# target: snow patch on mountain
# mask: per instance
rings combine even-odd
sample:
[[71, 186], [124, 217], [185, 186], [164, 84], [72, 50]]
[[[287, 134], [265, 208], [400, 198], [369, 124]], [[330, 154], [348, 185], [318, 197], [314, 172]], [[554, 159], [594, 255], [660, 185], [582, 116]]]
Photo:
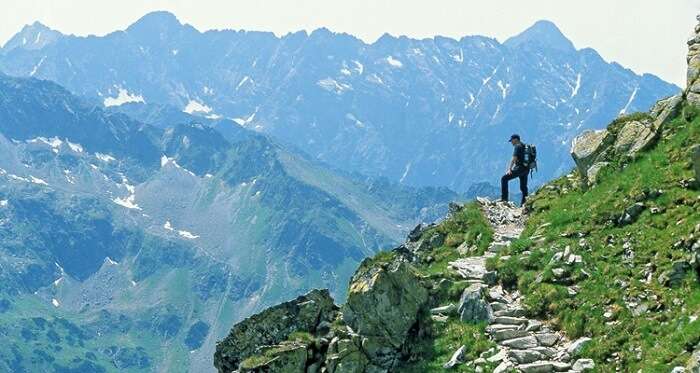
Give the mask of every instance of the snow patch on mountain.
[[245, 76], [245, 77], [241, 79], [241, 80], [236, 87], [236, 91], [237, 90], [247, 82], [250, 81], [252, 84], [252, 81], [249, 76]]
[[335, 79], [329, 78], [318, 80], [317, 85], [318, 85], [325, 90], [336, 93], [337, 94], [341, 94], [348, 90], [352, 90], [352, 88], [349, 84], [337, 82]]
[[399, 60], [392, 57], [394, 56], [389, 56], [387, 57], [386, 58], [386, 62], [391, 66], [397, 68], [401, 68], [403, 67], [403, 63]]
[[402, 176], [399, 181], [399, 183], [403, 183], [403, 182], [408, 175], [410, 171], [412, 166], [412, 162], [410, 162], [406, 164], [404, 172]]
[[507, 96], [507, 91], [510, 86], [510, 84], [504, 84], [500, 79], [497, 83], [498, 86], [501, 90], [502, 99], [504, 99], [505, 100]]
[[188, 239], [194, 239], [199, 238], [199, 235], [195, 235], [188, 231], [182, 230], [178, 230], [178, 234], [182, 237]]
[[117, 160], [115, 158], [107, 154], [103, 154], [98, 152], [99, 153], [95, 153], [95, 157], [100, 160], [107, 163]]
[[135, 195], [130, 195], [125, 198], [121, 198], [117, 197], [112, 200], [114, 203], [122, 206], [129, 209], [141, 210], [141, 208], [135, 202]]
[[71, 150], [78, 153], [82, 153], [84, 150], [82, 146], [82, 145], [75, 143], [69, 142], [71, 141], [66, 140], [66, 142]]
[[118, 91], [117, 97], [109, 97], [105, 98], [103, 103], [105, 107], [118, 106], [122, 105], [126, 103], [145, 103], [143, 96], [130, 93], [128, 90], [118, 86], [114, 86]]
[[628, 100], [625, 106], [620, 110], [619, 114], [622, 115], [626, 114], [629, 108], [629, 107], [634, 100], [639, 89], [639, 86], [636, 86]]
[[34, 66], [29, 75], [32, 76], [34, 76], [45, 60], [47, 56], [43, 56], [40, 61]]
[[188, 103], [183, 110], [183, 112], [190, 114], [197, 113], [208, 113], [212, 112], [212, 108], [209, 106], [198, 101], [190, 99]]
[[581, 86], [581, 73], [578, 73], [577, 78], [575, 85], [572, 90], [572, 92], [570, 98], [572, 98], [576, 96]]
[[364, 65], [359, 62], [359, 61], [354, 60], [352, 61], [355, 65], [355, 70], [356, 72], [357, 70], [358, 74], [362, 75], [364, 71]]
[[48, 186], [49, 184], [44, 180], [31, 175], [30, 176], [30, 181], [35, 184]]
[[44, 137], [38, 137], [25, 141], [30, 144], [35, 144], [42, 143], [47, 145], [51, 147], [53, 152], [57, 154], [58, 154], [60, 146], [64, 143], [57, 137], [48, 138], [48, 139]]

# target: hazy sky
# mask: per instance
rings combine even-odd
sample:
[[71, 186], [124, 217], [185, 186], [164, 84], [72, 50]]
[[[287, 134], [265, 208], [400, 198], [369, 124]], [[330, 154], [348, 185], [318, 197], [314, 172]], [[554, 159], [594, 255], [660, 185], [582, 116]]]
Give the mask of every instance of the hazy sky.
[[191, 24], [201, 31], [223, 28], [272, 31], [279, 35], [302, 29], [311, 30], [324, 26], [334, 31], [351, 33], [371, 43], [384, 33], [422, 37], [440, 35], [458, 37], [477, 34], [495, 37], [500, 41], [521, 31], [540, 19], [552, 20], [578, 48], [593, 47], [608, 61], [616, 61], [638, 73], [650, 72], [681, 86], [685, 86], [685, 42], [696, 23], [695, 16], [700, 10], [700, 0], [403, 0], [245, 0], [118, 0], [0, 0], [0, 43], [4, 43], [24, 25], [37, 20], [64, 33], [101, 35], [117, 29], [123, 29], [148, 11], [169, 9], [183, 22]]

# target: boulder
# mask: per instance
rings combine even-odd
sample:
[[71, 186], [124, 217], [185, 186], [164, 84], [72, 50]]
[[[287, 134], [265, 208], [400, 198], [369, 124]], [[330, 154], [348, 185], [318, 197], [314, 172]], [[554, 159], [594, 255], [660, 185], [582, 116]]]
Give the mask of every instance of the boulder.
[[363, 337], [362, 348], [372, 363], [386, 369], [390, 369], [394, 365], [411, 329], [416, 325], [419, 319], [419, 312], [424, 309], [428, 297], [428, 293], [416, 271], [411, 265], [398, 259], [378, 264], [367, 258], [361, 265], [351, 279], [346, 304], [342, 307], [343, 318], [346, 324]]
[[259, 354], [258, 347], [277, 345], [284, 341], [294, 332], [304, 332], [315, 333], [320, 324], [324, 322], [331, 322], [336, 318], [338, 309], [330, 295], [329, 290], [313, 290], [307, 294], [290, 301], [269, 308], [234, 325], [228, 336], [217, 344], [213, 363], [219, 372], [228, 372], [237, 370], [244, 359]]
[[665, 99], [665, 104], [663, 108], [659, 114], [654, 118], [652, 125], [653, 131], [659, 133], [663, 126], [676, 116], [680, 111], [682, 107], [683, 101], [683, 96], [680, 94]]
[[613, 137], [609, 131], [605, 130], [601, 130], [597, 131], [587, 130], [575, 138], [572, 143], [571, 151], [571, 155], [578, 169], [585, 184], [589, 184], [588, 172], [592, 165], [603, 160], [605, 152], [613, 141]]
[[408, 242], [417, 242], [421, 237], [425, 229], [422, 223], [420, 223], [410, 231], [408, 235]]
[[613, 148], [617, 154], [633, 157], [640, 151], [645, 149], [657, 139], [658, 132], [653, 128], [652, 123], [644, 121], [630, 121], [625, 123], [618, 133], [614, 143]]
[[645, 206], [642, 202], [638, 202], [626, 208], [621, 217], [620, 217], [618, 221], [618, 225], [622, 226], [634, 223], [644, 210]]
[[691, 269], [690, 263], [683, 260], [673, 262], [671, 269], [665, 272], [659, 276], [659, 282], [666, 286], [672, 287], [676, 287], [680, 285], [684, 279], [686, 275]]
[[448, 263], [449, 267], [455, 270], [462, 277], [469, 280], [478, 280], [490, 284], [496, 283], [496, 273], [493, 271], [488, 271], [486, 268], [486, 261], [485, 257], [467, 257], [465, 258], [461, 258], [455, 261]]
[[479, 284], [472, 284], [463, 291], [458, 307], [458, 311], [460, 318], [463, 322], [471, 322], [490, 321], [493, 317], [493, 312], [491, 306], [487, 301], [483, 291], [483, 286]]
[[592, 341], [592, 339], [587, 337], [582, 337], [572, 342], [567, 346], [566, 350], [571, 356], [575, 356], [577, 355], [583, 350], [586, 345]]
[[573, 364], [572, 368], [574, 371], [578, 371], [580, 372], [589, 370], [593, 370], [595, 368], [595, 364], [593, 360], [591, 359], [579, 359]]
[[466, 349], [466, 346], [462, 345], [459, 349], [455, 351], [448, 362], [443, 365], [444, 370], [445, 369], [450, 369], [457, 365], [462, 363], [464, 358], [464, 354]]

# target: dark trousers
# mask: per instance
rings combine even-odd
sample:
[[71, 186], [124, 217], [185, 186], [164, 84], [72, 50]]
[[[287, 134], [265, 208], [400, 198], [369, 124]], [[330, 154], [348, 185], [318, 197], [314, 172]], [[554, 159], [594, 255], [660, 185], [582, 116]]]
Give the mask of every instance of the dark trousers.
[[508, 174], [503, 175], [501, 179], [501, 199], [507, 202], [509, 195], [508, 189], [509, 189], [508, 183], [511, 179], [519, 178], [520, 186], [520, 190], [522, 193], [522, 197], [521, 202], [523, 205], [528, 194], [528, 189], [527, 185], [529, 169], [525, 168], [521, 168], [516, 170], [512, 171], [510, 175]]

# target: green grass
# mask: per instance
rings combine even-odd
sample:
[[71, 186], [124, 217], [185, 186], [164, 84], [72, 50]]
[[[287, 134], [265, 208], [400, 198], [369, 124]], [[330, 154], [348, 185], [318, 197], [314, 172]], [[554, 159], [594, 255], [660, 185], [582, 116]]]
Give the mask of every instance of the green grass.
[[457, 259], [461, 256], [455, 248], [463, 244], [468, 247], [475, 247], [474, 251], [468, 255], [476, 256], [481, 255], [485, 252], [493, 238], [493, 230], [483, 215], [478, 205], [474, 202], [469, 202], [458, 212], [435, 227], [423, 233], [423, 237], [429, 237], [435, 233], [441, 233], [445, 238], [443, 246], [433, 249], [428, 252], [419, 252], [418, 256], [423, 265], [419, 265], [418, 269], [427, 276], [437, 279], [444, 278], [454, 278], [454, 272], [448, 270], [448, 263]]
[[[402, 367], [400, 371], [408, 373], [431, 372], [445, 372], [443, 366], [451, 357], [453, 353], [463, 345], [466, 346], [465, 355], [465, 362], [478, 358], [480, 354], [494, 346], [485, 333], [486, 324], [466, 324], [455, 318], [453, 318], [444, 323], [433, 322], [431, 326], [431, 333], [438, 337], [431, 339], [425, 339], [422, 343], [415, 347], [416, 352], [421, 358]], [[456, 372], [474, 372], [474, 366], [468, 367], [462, 364], [452, 368]], [[496, 366], [484, 365], [488, 372]]]
[[[529, 201], [532, 211], [521, 240], [500, 255], [510, 255], [510, 259], [489, 261], [489, 265], [496, 268], [504, 285], [519, 289], [525, 296], [525, 305], [532, 316], [548, 318], [571, 337], [591, 336], [594, 340], [584, 353], [595, 360], [599, 371], [608, 372], [618, 367], [625, 371], [668, 371], [670, 367], [684, 364], [695, 345], [700, 342], [700, 321], [689, 322], [691, 316], [700, 316], [700, 287], [697, 276], [692, 270], [677, 287], [672, 288], [657, 282], [659, 275], [669, 270], [674, 261], [689, 259], [690, 252], [681, 248], [674, 248], [674, 244], [691, 233], [695, 225], [700, 223], [700, 197], [698, 191], [681, 187], [680, 181], [691, 177], [688, 148], [700, 140], [700, 120], [695, 109], [684, 108], [684, 113], [667, 125], [664, 136], [656, 147], [629, 163], [619, 160], [601, 172], [598, 185], [584, 192], [578, 184], [578, 178], [563, 177], [545, 186]], [[572, 267], [579, 293], [572, 297], [564, 285], [553, 283], [550, 260], [555, 252], [562, 250], [569, 245], [573, 252], [583, 256], [584, 264]], [[626, 226], [618, 226], [615, 222], [623, 210], [637, 201], [643, 201], [647, 207], [636, 222]], [[635, 316], [626, 304], [633, 300], [649, 308], [648, 312]], [[628, 261], [623, 260], [624, 241], [629, 241], [635, 255]], [[652, 282], [646, 283], [644, 273], [647, 264], [654, 267]], [[663, 190], [662, 196], [654, 198], [643, 197], [653, 190]], [[661, 209], [661, 213], [651, 214], [652, 207]], [[532, 252], [528, 257], [520, 255], [525, 250]], [[603, 315], [607, 312], [612, 314], [607, 318]]]
[[[436, 232], [443, 234], [446, 238], [443, 246], [419, 254], [418, 271], [435, 284], [444, 279], [449, 279], [448, 286], [434, 291], [431, 300], [432, 306], [436, 307], [453, 303], [457, 305], [462, 292], [468, 284], [448, 268], [448, 263], [461, 257], [455, 248], [466, 242], [467, 247], [476, 246], [475, 252], [469, 255], [479, 255], [485, 251], [493, 236], [493, 231], [476, 203], [470, 201], [461, 210], [435, 227], [424, 233], [422, 237], [429, 237]], [[494, 346], [485, 333], [486, 323], [474, 324], [464, 323], [456, 316], [450, 316], [446, 322], [434, 321], [425, 316], [425, 336], [414, 347], [413, 354], [416, 358], [400, 368], [402, 372], [444, 372], [443, 364], [447, 362], [455, 351], [463, 345], [466, 346], [465, 359], [470, 360], [478, 358], [480, 354]], [[460, 365], [452, 369], [457, 372], [474, 372], [473, 367]], [[488, 372], [493, 366], [485, 366]]]

